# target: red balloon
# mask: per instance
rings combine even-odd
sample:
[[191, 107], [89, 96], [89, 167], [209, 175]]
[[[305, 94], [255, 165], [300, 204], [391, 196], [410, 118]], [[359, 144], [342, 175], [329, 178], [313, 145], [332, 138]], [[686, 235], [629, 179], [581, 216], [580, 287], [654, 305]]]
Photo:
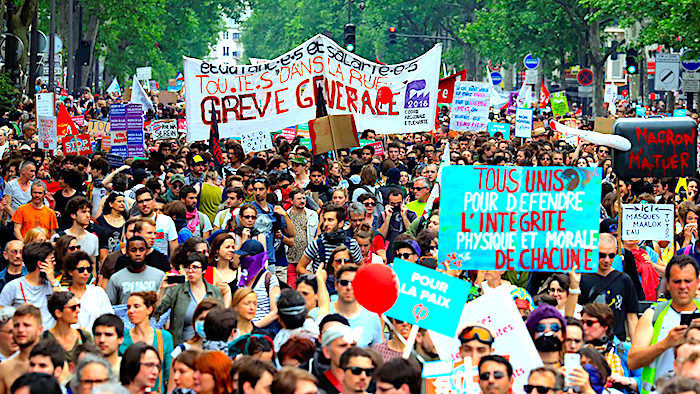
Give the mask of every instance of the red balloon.
[[656, 94], [654, 93], [650, 93], [649, 96], [650, 100], [655, 100], [656, 98]]
[[365, 264], [358, 270], [352, 283], [356, 300], [365, 308], [370, 311], [375, 313], [382, 314], [391, 308], [397, 300], [399, 291], [398, 280], [395, 273], [389, 266], [382, 264]]

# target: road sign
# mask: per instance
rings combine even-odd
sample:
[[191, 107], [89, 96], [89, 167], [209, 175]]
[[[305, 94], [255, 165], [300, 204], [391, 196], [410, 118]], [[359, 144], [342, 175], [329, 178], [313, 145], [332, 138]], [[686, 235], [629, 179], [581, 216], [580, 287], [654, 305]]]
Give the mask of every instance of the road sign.
[[593, 73], [590, 69], [584, 68], [585, 69], [581, 69], [577, 75], [577, 80], [580, 85], [584, 86], [588, 86], [592, 84], [593, 82]]
[[628, 98], [629, 92], [628, 90], [622, 90], [621, 95], [626, 98], [627, 96]]
[[532, 54], [528, 54], [524, 57], [523, 62], [524, 66], [528, 69], [535, 69], [539, 67], [540, 63], [540, 59], [538, 58], [533, 57]]
[[658, 53], [656, 56], [656, 64], [655, 77], [654, 90], [659, 91], [670, 91], [679, 89], [680, 73], [680, 55], [676, 54]]
[[534, 69], [530, 69], [525, 71], [525, 79], [524, 83], [528, 85], [534, 85], [537, 83], [538, 75], [538, 71]]
[[682, 92], [696, 92], [700, 91], [700, 72], [684, 72], [682, 76]]
[[488, 64], [488, 68], [493, 71], [499, 71], [501, 67], [501, 65], [497, 63], [495, 63], [491, 60], [489, 60]]
[[494, 87], [495, 86], [500, 85], [503, 79], [501, 73], [495, 71], [490, 74]]
[[579, 97], [583, 97], [588, 98], [592, 97], [593, 90], [593, 86], [592, 85], [584, 86], [579, 85], [578, 88]]
[[687, 59], [685, 56], [691, 52], [686, 51], [682, 53], [681, 58], [681, 66], [687, 71], [693, 72], [696, 71], [700, 70], [700, 57], [695, 59]]

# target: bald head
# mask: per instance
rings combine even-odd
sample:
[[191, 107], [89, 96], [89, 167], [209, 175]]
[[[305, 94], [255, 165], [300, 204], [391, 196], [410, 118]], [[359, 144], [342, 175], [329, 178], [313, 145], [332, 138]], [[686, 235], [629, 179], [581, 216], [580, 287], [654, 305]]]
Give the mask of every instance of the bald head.
[[610, 248], [616, 249], [617, 247], [617, 239], [612, 234], [608, 233], [600, 233], [599, 236], [599, 248], [601, 248], [601, 246], [605, 245], [605, 247]]
[[4, 250], [3, 255], [10, 265], [18, 267], [22, 265], [22, 253], [24, 245], [23, 241], [16, 240], [12, 240], [7, 243]]

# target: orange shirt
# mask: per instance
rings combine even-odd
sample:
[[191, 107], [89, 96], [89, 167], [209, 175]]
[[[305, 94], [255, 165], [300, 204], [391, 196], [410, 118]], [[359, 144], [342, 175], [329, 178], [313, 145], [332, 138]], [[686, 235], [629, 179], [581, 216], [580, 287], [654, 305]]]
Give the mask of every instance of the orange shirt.
[[29, 203], [20, 206], [15, 212], [12, 218], [12, 222], [16, 223], [21, 225], [21, 235], [24, 237], [29, 230], [36, 227], [42, 227], [46, 229], [50, 232], [58, 227], [56, 214], [52, 209], [44, 205], [39, 210]]

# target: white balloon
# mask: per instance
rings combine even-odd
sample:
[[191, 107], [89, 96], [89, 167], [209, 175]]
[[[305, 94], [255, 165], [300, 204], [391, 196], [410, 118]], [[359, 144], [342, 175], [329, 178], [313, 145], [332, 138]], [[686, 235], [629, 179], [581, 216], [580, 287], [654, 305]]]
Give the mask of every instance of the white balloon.
[[573, 128], [552, 120], [550, 123], [550, 127], [555, 130], [560, 132], [565, 135], [575, 136], [597, 145], [602, 145], [622, 151], [629, 151], [632, 145], [630, 141], [624, 137], [611, 134], [605, 134], [592, 131]]

